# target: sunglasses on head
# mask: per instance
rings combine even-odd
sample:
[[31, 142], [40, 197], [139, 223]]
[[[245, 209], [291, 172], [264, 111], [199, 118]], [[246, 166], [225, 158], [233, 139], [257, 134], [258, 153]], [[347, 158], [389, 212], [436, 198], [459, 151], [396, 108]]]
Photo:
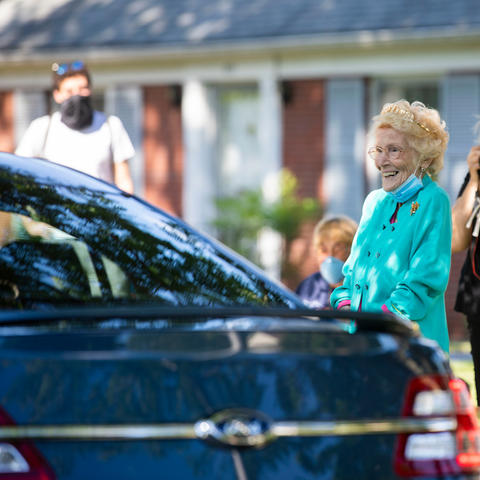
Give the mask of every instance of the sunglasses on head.
[[52, 71], [54, 71], [57, 75], [61, 76], [64, 75], [69, 72], [72, 72], [81, 70], [85, 68], [85, 65], [83, 61], [72, 61], [74, 62], [58, 64], [59, 63], [53, 63], [52, 67]]

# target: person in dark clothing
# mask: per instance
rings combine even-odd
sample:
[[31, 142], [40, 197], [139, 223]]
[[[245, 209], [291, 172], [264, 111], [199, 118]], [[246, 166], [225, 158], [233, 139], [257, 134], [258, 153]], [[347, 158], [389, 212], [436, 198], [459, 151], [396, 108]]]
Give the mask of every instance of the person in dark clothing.
[[344, 262], [349, 255], [351, 246], [357, 227], [356, 222], [346, 216], [337, 216], [321, 220], [315, 227], [312, 244], [319, 266], [319, 270], [303, 280], [296, 289], [296, 293], [300, 296], [309, 307], [321, 309], [329, 306], [329, 300], [332, 289], [336, 286], [344, 279], [341, 270]]
[[458, 252], [467, 250], [465, 261], [461, 271], [455, 306], [455, 310], [465, 314], [469, 333], [472, 357], [474, 368], [475, 384], [478, 405], [480, 405], [480, 249], [478, 245], [478, 240], [480, 229], [480, 197], [479, 190], [480, 146], [473, 146], [467, 157], [468, 172], [465, 178], [457, 199], [452, 208], [452, 252]]

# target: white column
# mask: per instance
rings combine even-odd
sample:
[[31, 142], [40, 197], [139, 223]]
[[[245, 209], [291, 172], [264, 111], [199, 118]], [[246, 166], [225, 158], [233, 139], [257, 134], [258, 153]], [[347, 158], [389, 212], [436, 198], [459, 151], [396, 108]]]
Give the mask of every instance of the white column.
[[105, 90], [105, 113], [108, 115], [112, 114], [120, 118], [131, 140], [135, 150], [135, 156], [130, 162], [130, 166], [134, 187], [134, 193], [139, 196], [144, 196], [144, 178], [145, 172], [143, 150], [143, 99], [141, 86], [116, 86]]
[[365, 195], [365, 172], [364, 168], [365, 154], [365, 87], [362, 79], [331, 79], [327, 83], [326, 122], [326, 158], [323, 182], [323, 187], [327, 202], [326, 209], [329, 214], [345, 214], [357, 221], [360, 219], [362, 206]]
[[[282, 166], [282, 113], [281, 98], [278, 86], [278, 80], [272, 67], [264, 72], [261, 77], [259, 83], [259, 145], [261, 153], [261, 158], [264, 163], [265, 180], [262, 186], [266, 201], [273, 201], [278, 198], [279, 190], [279, 176]], [[269, 229], [265, 229], [261, 233], [259, 240], [259, 252], [262, 265], [268, 274], [276, 278], [280, 278], [280, 273], [282, 249], [282, 240], [279, 234]]]
[[197, 228], [206, 232], [212, 232], [211, 223], [215, 216], [214, 196], [215, 192], [215, 177], [213, 157], [216, 138], [216, 123], [213, 105], [213, 101], [206, 85], [195, 79], [190, 79], [184, 83], [182, 101], [182, 124], [184, 148], [184, 174], [183, 197], [183, 218], [189, 223]]
[[279, 93], [277, 77], [274, 74], [273, 69], [268, 69], [261, 77], [259, 83], [259, 144], [266, 180], [263, 186], [264, 193], [267, 199], [272, 200], [278, 195], [278, 174], [282, 167], [282, 153], [281, 149], [282, 141], [282, 116], [281, 97]]

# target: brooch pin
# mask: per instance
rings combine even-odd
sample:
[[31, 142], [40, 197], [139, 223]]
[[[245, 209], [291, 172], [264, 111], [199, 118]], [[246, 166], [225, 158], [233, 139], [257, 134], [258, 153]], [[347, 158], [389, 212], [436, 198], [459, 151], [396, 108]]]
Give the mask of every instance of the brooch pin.
[[419, 207], [419, 203], [415, 201], [416, 202], [412, 202], [410, 212], [411, 217], [413, 215], [414, 215]]

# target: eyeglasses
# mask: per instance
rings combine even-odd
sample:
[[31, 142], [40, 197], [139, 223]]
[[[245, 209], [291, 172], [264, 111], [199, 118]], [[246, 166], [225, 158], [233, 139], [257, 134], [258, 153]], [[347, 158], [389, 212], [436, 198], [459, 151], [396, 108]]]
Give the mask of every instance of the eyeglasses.
[[396, 145], [390, 145], [384, 148], [378, 146], [372, 147], [368, 150], [368, 154], [373, 160], [377, 160], [380, 155], [384, 154], [390, 159], [394, 160], [398, 159], [401, 155], [406, 149]]
[[52, 69], [56, 74], [60, 76], [64, 75], [69, 72], [73, 72], [81, 70], [85, 68], [85, 65], [83, 61], [74, 61], [70, 63], [61, 63], [63, 64], [53, 63], [52, 65]]

